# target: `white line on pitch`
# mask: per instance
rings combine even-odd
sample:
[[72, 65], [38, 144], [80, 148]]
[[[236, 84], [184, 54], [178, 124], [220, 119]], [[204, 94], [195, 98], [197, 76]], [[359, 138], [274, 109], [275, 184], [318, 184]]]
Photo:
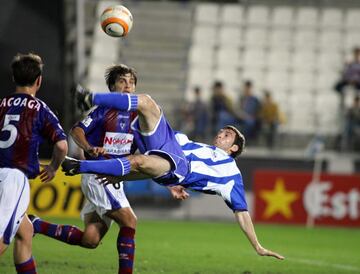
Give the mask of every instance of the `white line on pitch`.
[[287, 260], [305, 264], [312, 265], [321, 266], [321, 267], [325, 266], [329, 268], [333, 268], [351, 271], [356, 271], [360, 272], [360, 268], [355, 266], [340, 264], [331, 264], [324, 262], [314, 260], [304, 259], [287, 258]]

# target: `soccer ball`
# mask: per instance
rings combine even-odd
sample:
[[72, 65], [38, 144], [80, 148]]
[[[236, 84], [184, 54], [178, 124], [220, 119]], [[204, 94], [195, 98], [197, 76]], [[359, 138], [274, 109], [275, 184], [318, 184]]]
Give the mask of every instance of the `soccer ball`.
[[115, 37], [123, 37], [127, 35], [130, 31], [132, 27], [133, 23], [133, 17], [131, 13], [127, 8], [122, 5], [117, 5], [106, 8], [102, 13], [100, 18], [101, 26], [104, 32], [110, 36]]

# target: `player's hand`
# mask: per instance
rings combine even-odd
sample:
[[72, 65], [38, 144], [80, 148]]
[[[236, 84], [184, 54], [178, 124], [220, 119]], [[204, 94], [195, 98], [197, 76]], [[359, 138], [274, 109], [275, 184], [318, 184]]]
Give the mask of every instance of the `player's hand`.
[[120, 180], [119, 179], [119, 178], [115, 176], [105, 175], [97, 175], [96, 178], [100, 185], [101, 184], [114, 184], [112, 185], [118, 184]]
[[258, 255], [263, 256], [269, 256], [274, 257], [281, 260], [285, 259], [285, 257], [277, 253], [270, 250], [268, 250], [264, 248], [261, 246], [256, 250], [258, 254]]
[[40, 173], [40, 180], [44, 183], [46, 183], [50, 181], [55, 177], [56, 171], [51, 165], [46, 165], [40, 164], [40, 166], [42, 169]]
[[85, 151], [90, 155], [90, 156], [95, 158], [101, 155], [105, 155], [106, 153], [105, 149], [102, 147], [91, 147]]
[[184, 200], [188, 198], [190, 196], [189, 193], [186, 192], [184, 187], [182, 186], [171, 186], [173, 187], [168, 187], [168, 188], [172, 195], [174, 199], [180, 200]]

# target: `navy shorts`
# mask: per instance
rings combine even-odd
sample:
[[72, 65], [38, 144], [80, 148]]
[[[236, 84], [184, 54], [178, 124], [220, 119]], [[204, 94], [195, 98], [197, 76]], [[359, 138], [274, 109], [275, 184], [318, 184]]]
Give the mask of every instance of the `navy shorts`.
[[159, 177], [152, 179], [156, 182], [163, 185], [175, 185], [180, 183], [189, 172], [189, 164], [182, 150], [175, 137], [175, 134], [162, 113], [161, 116], [154, 130], [149, 133], [142, 133], [139, 126], [138, 117], [134, 120], [131, 126], [134, 131], [134, 141], [137, 145], [141, 153], [147, 155], [157, 155], [169, 161], [171, 165], [171, 170], [167, 173]]

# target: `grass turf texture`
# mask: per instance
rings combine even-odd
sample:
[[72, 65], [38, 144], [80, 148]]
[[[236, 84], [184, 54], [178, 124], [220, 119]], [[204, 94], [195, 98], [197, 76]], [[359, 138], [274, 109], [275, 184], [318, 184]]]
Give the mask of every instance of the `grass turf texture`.
[[[359, 229], [321, 228], [307, 229], [302, 227], [267, 225], [256, 225], [256, 230], [261, 243], [265, 246], [286, 256], [285, 260], [281, 261], [268, 257], [257, 256], [238, 226], [234, 223], [165, 221], [140, 221], [138, 225], [136, 242], [135, 273], [191, 273], [195, 274], [224, 273], [319, 273], [360, 273], [359, 247], [360, 243], [360, 233]], [[70, 246], [40, 235], [35, 236], [33, 244], [33, 253], [36, 259], [39, 273], [48, 274], [66, 273], [87, 274], [98, 274], [117, 273], [117, 264], [116, 239], [118, 231], [117, 226], [113, 225], [100, 246], [94, 250], [85, 249], [75, 246]], [[0, 274], [15, 273], [12, 260], [12, 245], [0, 259]], [[55, 222], [75, 224], [82, 228], [82, 224], [79, 220], [69, 219], [50, 219]]]

